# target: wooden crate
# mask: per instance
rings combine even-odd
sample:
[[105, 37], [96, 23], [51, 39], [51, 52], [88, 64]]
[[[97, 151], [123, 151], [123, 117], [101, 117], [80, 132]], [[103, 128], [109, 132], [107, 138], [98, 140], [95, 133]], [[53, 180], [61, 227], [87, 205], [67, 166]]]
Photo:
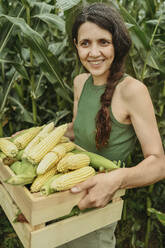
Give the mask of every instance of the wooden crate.
[[[2, 183], [0, 186], [0, 204], [2, 207], [12, 225], [25, 248], [34, 248], [38, 247], [43, 248], [47, 247], [52, 248], [56, 247], [105, 226], [121, 219], [123, 200], [119, 197], [125, 194], [125, 190], [121, 190], [117, 191], [113, 198], [113, 201], [105, 207], [97, 209], [57, 222], [50, 224], [46, 224], [50, 221], [70, 213], [72, 209], [80, 200], [85, 195], [85, 191], [77, 194], [73, 194], [68, 191], [56, 193], [48, 196], [43, 196], [39, 193], [32, 193], [24, 186], [14, 186], [4, 183], [7, 178], [13, 174], [9, 167], [4, 165], [1, 162], [0, 167], [0, 179]], [[29, 222], [27, 223], [13, 223], [13, 220], [19, 208]]]

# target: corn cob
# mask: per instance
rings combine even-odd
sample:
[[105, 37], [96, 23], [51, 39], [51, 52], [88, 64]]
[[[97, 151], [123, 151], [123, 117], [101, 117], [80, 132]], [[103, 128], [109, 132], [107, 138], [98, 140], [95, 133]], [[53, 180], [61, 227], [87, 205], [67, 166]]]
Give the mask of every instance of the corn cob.
[[18, 149], [15, 144], [8, 140], [4, 138], [0, 138], [0, 149], [6, 156], [11, 157], [15, 157], [17, 155], [18, 151]]
[[75, 154], [85, 154], [89, 156], [90, 160], [90, 165], [97, 170], [101, 171], [101, 170], [105, 171], [109, 171], [120, 168], [121, 167], [115, 164], [115, 163], [108, 159], [98, 154], [92, 152], [84, 151], [76, 149], [72, 151]]
[[60, 161], [61, 158], [65, 156], [66, 152], [66, 150], [64, 144], [57, 144], [52, 150], [52, 152], [56, 153]]
[[60, 144], [61, 143], [69, 142], [70, 140], [68, 137], [64, 136], [62, 136], [60, 140]]
[[37, 169], [37, 173], [38, 175], [43, 174], [57, 164], [60, 159], [65, 156], [66, 152], [64, 145], [64, 144], [59, 143], [61, 144], [56, 145], [52, 150], [45, 155], [39, 163]]
[[56, 128], [47, 135], [44, 139], [39, 142], [39, 144], [35, 145], [31, 151], [27, 154], [27, 159], [34, 164], [35, 164], [39, 163], [44, 156], [50, 151], [52, 150], [57, 143], [59, 143], [60, 140], [62, 136], [63, 136], [67, 129], [67, 123]]
[[36, 145], [44, 138], [54, 129], [54, 123], [52, 122], [44, 126], [42, 130], [38, 133], [26, 147], [24, 150], [23, 157], [24, 158], [26, 158], [27, 155], [34, 145]]
[[79, 169], [81, 168], [89, 165], [90, 161], [89, 157], [85, 154], [74, 154], [68, 157], [64, 157], [62, 160], [61, 159], [57, 165], [57, 169], [59, 172], [63, 172], [64, 173], [70, 170], [74, 170]]
[[21, 135], [20, 135], [14, 139], [13, 143], [16, 145], [19, 150], [24, 149], [31, 140], [38, 134], [41, 129], [41, 127], [33, 127], [31, 128], [26, 132]]
[[65, 142], [67, 143], [63, 143], [63, 147], [65, 148], [66, 152], [70, 152], [71, 151], [75, 148], [75, 144], [72, 142]]
[[51, 152], [47, 153], [44, 157], [39, 163], [37, 167], [37, 175], [41, 175], [45, 173], [56, 165], [59, 160], [59, 158], [55, 152]]
[[41, 188], [44, 184], [45, 183], [47, 182], [49, 178], [55, 175], [57, 171], [57, 169], [58, 168], [54, 167], [53, 168], [45, 173], [45, 174], [37, 176], [35, 180], [33, 182], [30, 188], [31, 192], [36, 192], [40, 191]]
[[36, 166], [33, 165], [27, 161], [23, 160], [24, 161], [17, 161], [13, 163], [10, 167], [11, 170], [17, 175], [21, 175], [25, 176], [34, 177], [32, 178], [36, 177]]
[[12, 176], [8, 179], [3, 182], [13, 185], [23, 185], [21, 186], [32, 183], [34, 179], [34, 176], [27, 175], [21, 174], [17, 175]]
[[88, 166], [81, 168], [71, 172], [65, 174], [54, 180], [51, 184], [51, 189], [57, 191], [62, 191], [70, 189], [76, 185], [77, 184], [86, 180], [90, 177], [95, 175], [95, 171], [92, 167]]
[[29, 184], [33, 182], [35, 177], [36, 177], [36, 166], [33, 165], [27, 161], [23, 160], [24, 161], [17, 161], [10, 166], [12, 167], [10, 167], [16, 175], [14, 175], [10, 177], [6, 180], [5, 181], [6, 183], [14, 185], [24, 185]]
[[61, 173], [57, 174], [53, 176], [50, 177], [44, 184], [41, 188], [40, 190], [43, 195], [48, 195], [55, 192], [54, 191], [54, 190], [50, 188], [51, 183], [55, 180], [54, 179], [58, 178], [60, 176], [64, 174], [59, 174]]

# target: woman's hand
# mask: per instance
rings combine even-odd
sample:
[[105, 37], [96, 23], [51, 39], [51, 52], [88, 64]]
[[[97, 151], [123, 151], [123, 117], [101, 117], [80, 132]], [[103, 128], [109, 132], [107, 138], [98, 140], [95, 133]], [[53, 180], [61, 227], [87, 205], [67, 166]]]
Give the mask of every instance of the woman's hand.
[[122, 169], [118, 169], [108, 173], [101, 173], [96, 175], [77, 185], [71, 189], [72, 194], [73, 193], [78, 193], [84, 190], [86, 190], [87, 193], [81, 201], [79, 202], [78, 207], [82, 210], [87, 208], [98, 207], [103, 207], [109, 203], [109, 202], [112, 198], [114, 194], [120, 187], [121, 181], [121, 177], [122, 173], [120, 173]]

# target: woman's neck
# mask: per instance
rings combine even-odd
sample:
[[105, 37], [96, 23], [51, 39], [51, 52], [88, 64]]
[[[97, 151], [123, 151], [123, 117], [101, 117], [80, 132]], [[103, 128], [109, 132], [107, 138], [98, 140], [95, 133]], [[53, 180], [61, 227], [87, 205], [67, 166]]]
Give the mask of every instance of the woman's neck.
[[107, 77], [96, 77], [92, 75], [93, 79], [93, 84], [97, 86], [99, 86], [107, 84]]

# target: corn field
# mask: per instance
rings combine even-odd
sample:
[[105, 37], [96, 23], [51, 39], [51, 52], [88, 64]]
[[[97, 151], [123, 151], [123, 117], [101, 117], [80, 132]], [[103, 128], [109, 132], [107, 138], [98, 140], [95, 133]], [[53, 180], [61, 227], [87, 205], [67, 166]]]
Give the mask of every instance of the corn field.
[[[9, 136], [16, 131], [38, 125], [41, 125], [53, 121], [58, 125], [71, 121], [72, 117], [73, 97], [73, 78], [84, 70], [80, 65], [70, 38], [71, 28], [76, 7], [81, 4], [96, 2], [106, 2], [110, 3], [117, 8], [123, 17], [132, 38], [133, 44], [126, 63], [126, 72], [136, 78], [144, 82], [148, 87], [154, 106], [159, 129], [164, 147], [165, 147], [165, 1], [161, 0], [115, 0], [111, 1], [75, 0], [0, 0], [0, 119], [0, 137], [5, 136]], [[116, 230], [117, 244], [117, 248], [165, 248], [165, 233], [163, 224], [160, 221], [154, 211], [155, 210], [165, 213], [165, 180], [150, 186], [136, 189], [128, 190], [124, 197], [125, 201], [122, 218], [119, 222]], [[2, 210], [0, 208], [0, 248], [21, 248], [23, 247], [12, 228]], [[131, 166], [136, 164], [143, 159], [140, 145], [137, 143], [135, 151], [129, 158], [126, 166]]]

